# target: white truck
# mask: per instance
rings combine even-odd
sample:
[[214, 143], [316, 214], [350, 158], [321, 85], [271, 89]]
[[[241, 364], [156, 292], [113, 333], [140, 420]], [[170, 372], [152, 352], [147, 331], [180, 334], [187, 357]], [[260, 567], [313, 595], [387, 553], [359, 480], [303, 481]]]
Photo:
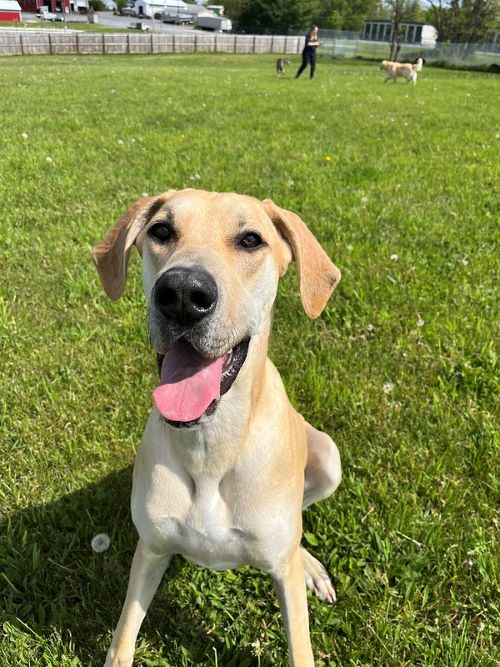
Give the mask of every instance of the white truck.
[[222, 16], [200, 14], [194, 18], [194, 26], [197, 28], [215, 31], [218, 32], [228, 32], [232, 30], [232, 25], [231, 20]]

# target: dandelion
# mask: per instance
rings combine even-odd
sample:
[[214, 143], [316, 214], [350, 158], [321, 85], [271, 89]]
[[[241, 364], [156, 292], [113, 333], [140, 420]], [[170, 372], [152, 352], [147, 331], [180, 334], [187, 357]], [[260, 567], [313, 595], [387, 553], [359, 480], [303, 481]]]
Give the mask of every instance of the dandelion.
[[397, 261], [399, 260], [399, 256], [396, 254], [391, 254], [390, 256], [390, 260], [393, 261]]
[[326, 161], [330, 161], [332, 160], [331, 156], [328, 156], [328, 155], [324, 157], [325, 162]]
[[110, 544], [110, 539], [108, 535], [104, 533], [101, 533], [96, 535], [92, 538], [91, 543], [92, 550], [96, 553], [101, 553], [105, 551], [109, 548]]
[[392, 392], [394, 388], [394, 384], [390, 382], [387, 382], [386, 384], [385, 382], [382, 388], [384, 393], [387, 394], [391, 393]]

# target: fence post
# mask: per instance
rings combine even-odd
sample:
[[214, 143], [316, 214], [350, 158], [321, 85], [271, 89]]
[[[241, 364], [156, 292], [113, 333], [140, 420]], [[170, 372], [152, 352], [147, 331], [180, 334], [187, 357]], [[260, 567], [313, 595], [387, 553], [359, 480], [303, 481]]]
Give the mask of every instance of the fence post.
[[153, 32], [151, 32], [150, 35], [150, 46], [151, 54], [154, 54], [154, 45], [153, 36]]
[[271, 43], [270, 52], [271, 54], [274, 53], [274, 34], [271, 38]]
[[102, 53], [104, 54], [106, 53], [105, 44], [105, 40], [104, 33], [102, 33]]
[[234, 53], [238, 52], [237, 51], [237, 36], [235, 33], [234, 37], [233, 52]]
[[48, 34], [49, 48], [49, 52], [52, 56], [53, 52], [52, 47], [51, 35], [49, 32]]
[[79, 38], [79, 34], [77, 32], [76, 34], [76, 51], [79, 56], [80, 52], [80, 48], [79, 44], [80, 44]]
[[176, 36], [174, 32], [173, 37], [173, 53], [176, 53]]
[[255, 55], [256, 51], [256, 35], [254, 35], [253, 38], [253, 52]]
[[22, 33], [19, 33], [20, 43], [20, 47], [21, 55], [24, 55], [24, 50], [23, 37]]
[[214, 52], [216, 53], [218, 52], [217, 35], [214, 35]]
[[197, 34], [195, 34], [194, 41], [194, 51], [196, 54], [197, 50]]
[[127, 53], [131, 54], [130, 53], [130, 33], [127, 33], [126, 38], [127, 36], [126, 45], [127, 49]]

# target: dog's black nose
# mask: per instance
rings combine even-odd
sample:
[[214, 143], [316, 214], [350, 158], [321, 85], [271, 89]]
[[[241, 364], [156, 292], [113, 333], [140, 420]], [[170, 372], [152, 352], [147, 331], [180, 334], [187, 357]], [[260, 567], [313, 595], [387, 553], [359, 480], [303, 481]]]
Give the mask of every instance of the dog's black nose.
[[217, 302], [218, 295], [217, 284], [206, 270], [189, 267], [176, 267], [168, 270], [160, 276], [156, 283], [154, 290], [154, 304], [164, 316], [181, 324], [187, 325], [194, 324], [206, 316], [214, 309]]

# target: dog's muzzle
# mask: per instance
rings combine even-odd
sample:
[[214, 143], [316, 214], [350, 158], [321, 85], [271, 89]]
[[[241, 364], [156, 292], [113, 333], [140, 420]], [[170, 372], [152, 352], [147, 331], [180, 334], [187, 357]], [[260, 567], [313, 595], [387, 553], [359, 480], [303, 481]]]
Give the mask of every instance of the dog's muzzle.
[[160, 385], [153, 391], [153, 399], [160, 413], [167, 423], [178, 428], [193, 426], [215, 412], [221, 396], [229, 390], [236, 378], [246, 358], [249, 342], [246, 338], [224, 353], [214, 357], [207, 348], [207, 332], [210, 328], [210, 316], [216, 309], [219, 295], [216, 282], [208, 272], [201, 268], [179, 266], [168, 269], [158, 279], [153, 290], [152, 301], [153, 307], [160, 317], [157, 321], [164, 336], [165, 347], [161, 343], [159, 350], [165, 349], [167, 353], [159, 355]]

